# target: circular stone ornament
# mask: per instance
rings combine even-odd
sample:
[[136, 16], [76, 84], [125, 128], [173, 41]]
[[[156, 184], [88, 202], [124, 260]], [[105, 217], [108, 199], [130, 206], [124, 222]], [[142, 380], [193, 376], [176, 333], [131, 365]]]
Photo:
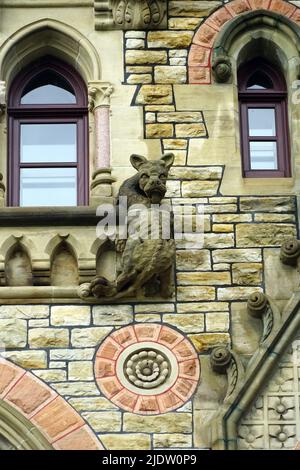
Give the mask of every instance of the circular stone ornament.
[[97, 383], [102, 393], [111, 401], [119, 407], [127, 411], [140, 414], [160, 414], [179, 408], [187, 402], [195, 391], [199, 381], [200, 373], [199, 359], [193, 345], [178, 331], [165, 325], [147, 323], [131, 325], [117, 330], [108, 336], [104, 341], [97, 352], [95, 364], [95, 374]]

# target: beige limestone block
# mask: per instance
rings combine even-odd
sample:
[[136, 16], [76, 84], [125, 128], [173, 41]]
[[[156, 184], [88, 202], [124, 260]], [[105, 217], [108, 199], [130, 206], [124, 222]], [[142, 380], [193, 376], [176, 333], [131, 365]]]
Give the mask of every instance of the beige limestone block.
[[175, 125], [176, 137], [189, 137], [193, 138], [200, 137], [205, 137], [207, 133], [204, 123], [199, 123], [195, 124], [179, 124]]
[[134, 65], [134, 64], [138, 65], [143, 64], [163, 64], [167, 63], [167, 51], [153, 51], [147, 50], [143, 51], [139, 50], [127, 50], [125, 54], [125, 63], [129, 65]]
[[181, 314], [163, 314], [163, 322], [174, 326], [185, 333], [198, 333], [204, 331], [204, 315], [200, 313], [192, 314]]
[[217, 297], [218, 295], [218, 300], [247, 300], [254, 291], [260, 291], [263, 289], [256, 287], [230, 287], [226, 288], [218, 288]]
[[[186, 66], [154, 66], [154, 79], [156, 83], [176, 84], [181, 83], [185, 83], [187, 78], [187, 70]], [[178, 134], [179, 138], [181, 136]]]
[[194, 180], [220, 180], [222, 176], [222, 167], [208, 167], [210, 166], [196, 168], [190, 167], [178, 168], [173, 166], [170, 170], [169, 174], [169, 178], [172, 179], [193, 180], [195, 182]]
[[27, 340], [27, 325], [26, 321], [19, 319], [14, 319], [0, 319], [0, 342], [1, 348], [21, 348], [26, 346]]
[[211, 287], [186, 286], [179, 286], [177, 289], [177, 297], [179, 301], [196, 301], [205, 300], [203, 301], [211, 300], [215, 300], [215, 288]]
[[150, 74], [131, 74], [127, 79], [127, 83], [132, 85], [141, 84], [150, 84], [152, 81], [152, 75]]
[[112, 402], [107, 399], [103, 397], [77, 397], [69, 399], [69, 403], [79, 412], [84, 411], [100, 411], [104, 410], [117, 409], [117, 405], [116, 407]]
[[145, 104], [152, 105], [170, 104], [173, 102], [172, 89], [172, 85], [143, 85], [140, 89], [136, 98], [136, 104], [147, 105]]
[[203, 313], [212, 312], [221, 312], [227, 310], [228, 312], [229, 308], [229, 304], [226, 302], [187, 302], [185, 303], [177, 303], [177, 309], [178, 313], [205, 312]]
[[295, 221], [295, 215], [293, 214], [288, 214], [260, 213], [256, 213], [258, 214], [254, 214], [254, 220], [257, 222], [269, 222], [288, 223], [294, 223]]
[[173, 125], [171, 124], [146, 124], [146, 134], [147, 138], [156, 138], [171, 137], [173, 134]]
[[202, 113], [198, 112], [172, 112], [168, 113], [164, 112], [158, 112], [157, 117], [158, 122], [164, 123], [165, 122], [182, 122], [186, 123], [189, 122], [193, 123], [194, 122], [198, 122], [203, 120], [202, 115]]
[[94, 325], [98, 326], [98, 325], [102, 326], [113, 325], [123, 325], [131, 323], [133, 319], [133, 309], [131, 306], [123, 305], [116, 305], [111, 306], [107, 305], [97, 305], [92, 308], [93, 316], [93, 321]]
[[49, 317], [49, 306], [45, 305], [2, 305], [0, 308], [0, 319], [6, 318], [10, 318], [31, 319], [41, 319]]
[[210, 233], [204, 235], [204, 248], [220, 248], [225, 247], [223, 248], [232, 247], [234, 244], [234, 235], [230, 233]]
[[[163, 145], [165, 149], [186, 149], [187, 147], [187, 140], [179, 139], [164, 139], [163, 141]], [[171, 169], [173, 172], [174, 166], [173, 169]], [[170, 173], [169, 174], [170, 176]]]
[[210, 204], [204, 207], [204, 209], [205, 213], [212, 213], [210, 214], [218, 213], [222, 213], [233, 212], [233, 213], [237, 212], [237, 205], [235, 204]]
[[168, 23], [169, 29], [174, 30], [183, 30], [181, 29], [188, 30], [195, 30], [200, 23], [200, 22], [199, 18], [192, 18], [186, 17], [188, 18], [171, 18]]
[[145, 323], [149, 322], [150, 323], [159, 323], [161, 320], [161, 318], [159, 314], [136, 314], [135, 316], [135, 320], [136, 322]]
[[92, 328], [73, 329], [71, 333], [71, 343], [73, 347], [90, 347], [95, 346], [101, 342], [113, 329], [110, 327], [90, 327]]
[[85, 326], [89, 325], [91, 320], [91, 314], [89, 306], [51, 306], [51, 325], [56, 326], [72, 326], [76, 325]]
[[177, 270], [182, 271], [188, 271], [193, 269], [207, 271], [211, 269], [210, 253], [209, 250], [177, 250], [176, 255], [176, 264]]
[[144, 416], [135, 414], [125, 413], [124, 416], [124, 423], [123, 428], [125, 432], [149, 432], [150, 429], [152, 433], [190, 433], [192, 429], [192, 415], [189, 413], [183, 413], [179, 412], [177, 413], [171, 412], [162, 415], [154, 416]]
[[237, 223], [247, 222], [251, 222], [252, 220], [252, 214], [216, 214], [214, 215], [213, 216], [213, 222], [216, 223], [232, 223], [239, 222]]
[[189, 31], [173, 31], [167, 30], [169, 31], [150, 31], [147, 38], [148, 42], [148, 48], [186, 48], [190, 46], [194, 33], [195, 32]]
[[47, 367], [47, 355], [46, 351], [33, 351], [27, 350], [29, 351], [5, 351], [1, 352], [1, 355], [6, 358], [23, 368], [28, 369], [41, 369]]
[[230, 344], [230, 337], [228, 333], [205, 333], [201, 334], [188, 335], [190, 340], [191, 340], [195, 347], [198, 353], [202, 353], [207, 351], [219, 345], [224, 345], [226, 346]]
[[192, 446], [192, 436], [187, 434], [181, 434], [176, 433], [172, 434], [154, 434], [153, 439], [153, 444], [154, 448], [164, 449], [173, 448], [188, 448]]
[[93, 358], [94, 354], [94, 348], [85, 347], [84, 349], [67, 349], [51, 350], [50, 353], [50, 359], [53, 360], [59, 360], [57, 361], [66, 360], [89, 360]]
[[126, 68], [126, 72], [129, 73], [137, 73], [135, 74], [142, 73], [151, 73], [152, 71], [152, 67], [150, 66], [127, 66]]
[[121, 431], [121, 418], [122, 416], [120, 412], [110, 411], [112, 412], [83, 412], [82, 415], [87, 421], [94, 430], [96, 432], [116, 432]]
[[131, 434], [127, 433], [123, 435], [121, 434], [100, 434], [99, 437], [101, 441], [108, 450], [147, 450], [151, 449], [151, 443], [149, 434], [140, 434], [142, 433]]
[[262, 283], [262, 264], [258, 263], [237, 263], [232, 265], [233, 283], [241, 285], [256, 285]]
[[93, 370], [93, 363], [90, 361], [75, 361], [73, 362], [69, 362], [68, 367], [68, 379], [72, 381], [83, 381], [88, 380], [86, 381], [92, 380], [94, 379]]
[[227, 312], [208, 312], [205, 317], [206, 317], [206, 330], [209, 332], [224, 332], [228, 331], [229, 327], [229, 313]]
[[34, 374], [42, 380], [48, 383], [51, 382], [59, 382], [67, 380], [66, 374], [66, 370], [54, 369], [42, 370], [33, 371]]
[[52, 347], [63, 348], [68, 347], [69, 343], [69, 333], [68, 329], [50, 328], [35, 328], [29, 330], [28, 335], [28, 340], [30, 348], [47, 348]]
[[186, 0], [175, 0], [169, 2], [169, 15], [176, 17], [203, 17], [207, 16], [215, 9], [223, 3], [220, 1], [209, 0], [203, 1], [192, 0], [194, 1]]
[[135, 38], [130, 38], [126, 40], [126, 48], [129, 49], [143, 49], [145, 46], [145, 42], [143, 39]]
[[262, 258], [261, 250], [257, 249], [227, 249], [223, 250], [215, 250], [212, 254], [214, 263], [221, 263], [248, 262], [261, 262]]
[[212, 231], [216, 233], [230, 233], [234, 231], [234, 225], [230, 224], [214, 224], [212, 227]]
[[77, 382], [64, 382], [52, 384], [52, 388], [54, 388], [60, 395], [65, 396], [86, 396], [101, 395], [97, 387], [94, 382]]
[[185, 181], [183, 182], [182, 183], [182, 196], [185, 197], [193, 197], [212, 196], [217, 194], [219, 183], [218, 181]]
[[231, 280], [230, 273], [226, 272], [198, 272], [192, 271], [194, 272], [177, 273], [177, 281], [178, 285], [222, 285], [231, 284]]
[[275, 197], [241, 197], [240, 201], [240, 205], [241, 211], [247, 212], [251, 211], [260, 212], [284, 212], [295, 211], [295, 199], [292, 197], [285, 196], [287, 197], [273, 196]]
[[282, 244], [286, 238], [295, 237], [296, 235], [296, 227], [293, 225], [274, 223], [261, 223], [259, 224], [238, 224], [236, 227], [236, 240], [237, 246], [243, 247], [248, 246], [256, 247], [257, 246], [277, 246]]
[[135, 305], [135, 313], [141, 313], [145, 314], [154, 313], [167, 313], [174, 312], [175, 307], [173, 303], [159, 303], [157, 304], [139, 304]]

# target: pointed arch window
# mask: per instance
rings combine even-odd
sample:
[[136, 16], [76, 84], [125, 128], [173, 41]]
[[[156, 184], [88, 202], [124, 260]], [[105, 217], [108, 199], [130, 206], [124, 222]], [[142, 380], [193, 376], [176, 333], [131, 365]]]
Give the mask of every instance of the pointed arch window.
[[76, 71], [68, 65], [51, 57], [45, 57], [26, 68], [15, 79], [10, 89], [8, 113], [9, 119], [9, 185], [9, 206], [68, 206], [85, 205], [88, 201], [88, 121], [87, 92], [85, 84]]
[[256, 59], [243, 66], [239, 71], [238, 76], [241, 134], [241, 149], [243, 160], [243, 176], [248, 177], [291, 177], [288, 121], [287, 114], [287, 92], [285, 80], [279, 71], [265, 61]]

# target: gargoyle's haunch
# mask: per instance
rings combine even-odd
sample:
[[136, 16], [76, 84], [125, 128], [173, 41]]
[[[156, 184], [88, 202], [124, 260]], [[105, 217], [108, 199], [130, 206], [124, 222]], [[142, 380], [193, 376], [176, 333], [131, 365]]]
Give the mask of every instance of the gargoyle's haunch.
[[[132, 155], [130, 159], [132, 165], [138, 173], [124, 182], [119, 191], [119, 198], [127, 197], [128, 215], [128, 229], [129, 235], [125, 242], [121, 260], [122, 269], [115, 282], [111, 282], [102, 277], [95, 278], [90, 285], [90, 293], [96, 297], [113, 297], [118, 298], [133, 295], [144, 287], [146, 296], [148, 291], [152, 294], [158, 289], [161, 296], [168, 297], [172, 294], [171, 289], [171, 277], [175, 248], [174, 239], [162, 237], [160, 224], [161, 216], [161, 210], [157, 208], [166, 193], [166, 184], [169, 170], [173, 163], [175, 157], [171, 152], [156, 160], [147, 160], [144, 156]], [[157, 217], [156, 231], [158, 237], [151, 237], [149, 232], [153, 229], [151, 221]], [[136, 205], [142, 206], [142, 218], [141, 211], [135, 209]]]

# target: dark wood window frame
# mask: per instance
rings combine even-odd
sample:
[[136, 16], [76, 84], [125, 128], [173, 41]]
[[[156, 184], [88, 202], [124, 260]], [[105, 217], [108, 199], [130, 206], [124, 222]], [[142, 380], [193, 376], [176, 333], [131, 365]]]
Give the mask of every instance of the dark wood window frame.
[[[256, 59], [241, 67], [238, 73], [239, 97], [240, 119], [241, 143], [241, 149], [243, 165], [243, 177], [291, 177], [290, 148], [287, 106], [287, 92], [285, 80], [281, 73], [267, 62], [263, 60]], [[273, 141], [277, 142], [277, 162], [278, 168], [275, 170], [251, 169], [250, 154], [250, 141]], [[274, 109], [275, 113], [276, 133], [276, 137], [266, 136], [249, 136], [248, 108], [270, 108]], [[256, 72], [263, 72], [273, 84], [273, 89], [247, 89], [247, 84], [249, 80]]]
[[[20, 206], [20, 172], [22, 168], [77, 168], [77, 205], [88, 205], [88, 113], [87, 90], [86, 85], [77, 72], [69, 65], [49, 56], [39, 60], [24, 69], [14, 80], [10, 88], [8, 106], [8, 206]], [[20, 130], [22, 124], [59, 124], [62, 123], [74, 123], [77, 127], [77, 162], [20, 163]], [[63, 77], [73, 88], [76, 98], [76, 104], [21, 104], [22, 94], [29, 82], [42, 73], [50, 70]]]

